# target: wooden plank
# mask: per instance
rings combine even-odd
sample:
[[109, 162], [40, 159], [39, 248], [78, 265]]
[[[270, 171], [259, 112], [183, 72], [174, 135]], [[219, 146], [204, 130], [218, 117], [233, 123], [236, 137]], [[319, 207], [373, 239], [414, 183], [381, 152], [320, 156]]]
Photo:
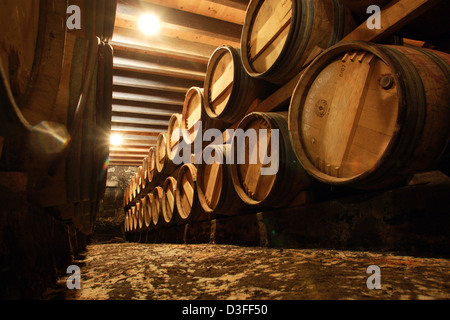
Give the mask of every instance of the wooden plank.
[[118, 116], [112, 116], [112, 124], [136, 124], [154, 126], [167, 126], [168, 124], [168, 120], [147, 119], [147, 118], [126, 117]]
[[187, 79], [199, 81], [203, 81], [207, 73], [193, 70], [176, 68], [177, 67], [163, 66], [157, 63], [153, 63], [145, 61], [141, 61], [129, 58], [125, 58], [116, 56], [114, 58], [114, 69], [119, 70], [132, 71], [158, 75], [163, 76], [168, 76], [176, 78]]
[[210, 2], [221, 4], [225, 6], [231, 7], [239, 10], [246, 11], [248, 6], [249, 0], [207, 0]]
[[169, 105], [159, 104], [153, 103], [155, 104], [148, 104], [148, 107], [139, 107], [127, 105], [115, 104], [112, 105], [112, 112], [128, 113], [132, 114], [143, 115], [166, 116], [170, 117], [173, 113], [177, 113], [181, 108], [181, 106], [175, 106]]
[[[256, 19], [260, 20], [262, 24], [255, 29], [256, 31], [252, 33], [250, 41], [250, 60], [253, 61], [257, 59], [261, 54], [264, 51], [270, 46], [291, 23], [292, 13], [292, 3], [289, 1], [276, 1], [275, 7], [263, 5]], [[266, 10], [262, 11], [264, 7]]]
[[[240, 43], [239, 43], [238, 39], [227, 36], [214, 35], [210, 33], [203, 32], [199, 32], [195, 29], [190, 29], [178, 26], [173, 24], [169, 24], [162, 22], [159, 30], [157, 35], [162, 35], [171, 38], [176, 39], [180, 39], [192, 42], [219, 47], [217, 46], [226, 45], [224, 44], [230, 45], [234, 47], [239, 47]], [[140, 17], [134, 16], [118, 15], [115, 24], [116, 28], [124, 28], [134, 30], [139, 30], [138, 19]]]
[[[174, 84], [169, 82], [161, 81], [150, 79], [128, 77], [113, 75], [113, 85], [118, 86], [138, 88], [147, 89], [152, 89], [162, 91], [166, 91], [178, 93], [185, 93], [189, 89], [189, 85], [183, 86]], [[173, 79], [174, 81], [177, 79], [167, 77], [167, 79]]]
[[383, 8], [381, 12], [381, 29], [368, 29], [366, 21], [342, 39], [342, 42], [358, 40], [375, 42], [392, 35], [397, 31], [419, 16], [423, 13], [439, 0], [397, 0], [399, 1], [394, 1]]
[[113, 99], [125, 101], [135, 101], [139, 102], [150, 103], [165, 104], [175, 106], [182, 106], [183, 102], [181, 101], [168, 98], [153, 96], [149, 96], [140, 94], [136, 94], [117, 92], [113, 92]]
[[[263, 112], [269, 112], [278, 110], [282, 108], [286, 109], [289, 104], [291, 98], [294, 91], [298, 84], [300, 78], [303, 73], [303, 71], [296, 76], [263, 101], [255, 101], [249, 109], [247, 113], [256, 112], [254, 111]], [[319, 54], [323, 52], [323, 48], [315, 47], [311, 54], [305, 63], [304, 67], [310, 64]]]
[[215, 46], [197, 43], [185, 40], [172, 38], [160, 35], [155, 37], [147, 36], [143, 36], [136, 32], [126, 29], [116, 27], [112, 42], [113, 48], [115, 44], [124, 46], [142, 48], [154, 51], [155, 53], [159, 52], [163, 54], [171, 54], [175, 56], [184, 56], [202, 61], [208, 60], [211, 55], [216, 48]]
[[194, 1], [174, 0], [142, 0], [145, 2], [181, 10], [204, 16], [206, 16], [220, 20], [222, 20], [241, 25], [243, 25], [245, 17], [247, 5], [249, 0], [198, 0]]
[[192, 208], [194, 196], [194, 190], [190, 180], [185, 176], [183, 176], [182, 179], [182, 186], [184, 194], [182, 197], [182, 198], [187, 200], [189, 205], [189, 208]]
[[211, 94], [210, 94], [212, 102], [213, 103], [222, 95], [226, 92], [227, 89], [233, 84], [234, 80], [234, 64], [233, 60], [230, 60], [226, 67], [224, 71], [220, 77], [215, 81], [211, 87]]
[[111, 40], [111, 44], [115, 51], [124, 51], [142, 54], [145, 55], [150, 55], [158, 57], [163, 57], [185, 61], [190, 61], [194, 63], [201, 63], [208, 64], [209, 57], [193, 53], [189, 53], [176, 51], [169, 51], [163, 48], [151, 47], [144, 43], [132, 42], [123, 42], [127, 39], [116, 39]]
[[[352, 138], [356, 129], [364, 100], [365, 93], [367, 92], [367, 83], [370, 78], [373, 62], [377, 60], [373, 58], [372, 54], [361, 62], [357, 61], [352, 61], [351, 57], [347, 58], [346, 69], [343, 75], [343, 79], [339, 80], [341, 84], [347, 86], [347, 90], [339, 90], [339, 86], [331, 103], [330, 110], [330, 114], [322, 133], [323, 137], [318, 140], [323, 141], [321, 151], [318, 153], [324, 157], [322, 160], [334, 167], [341, 167], [346, 155], [348, 154], [349, 144], [351, 145]], [[350, 87], [352, 89], [349, 94]]]
[[[205, 198], [209, 200], [211, 204], [211, 205], [215, 205], [218, 196], [221, 189], [222, 180], [222, 176], [220, 168], [221, 168], [221, 164], [214, 162], [213, 164], [208, 166], [210, 170], [209, 171], [209, 175], [207, 183], [205, 185]], [[220, 173], [220, 178], [219, 176]]]
[[189, 12], [185, 11], [153, 4], [136, 0], [118, 0], [117, 10], [117, 14], [129, 15], [139, 17], [144, 12], [151, 12], [155, 15], [161, 17], [161, 22], [175, 26], [181, 29], [193, 30], [201, 34], [210, 35], [226, 39], [239, 41], [242, 29], [241, 25]]

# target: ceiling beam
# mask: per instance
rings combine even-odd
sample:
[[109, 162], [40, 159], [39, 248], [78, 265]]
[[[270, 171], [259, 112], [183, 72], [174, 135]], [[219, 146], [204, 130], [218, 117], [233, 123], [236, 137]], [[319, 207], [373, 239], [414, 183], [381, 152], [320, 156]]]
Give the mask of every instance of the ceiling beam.
[[138, 17], [144, 13], [151, 13], [158, 17], [167, 27], [176, 30], [187, 30], [201, 34], [227, 40], [239, 42], [240, 40], [242, 29], [242, 25], [237, 24], [177, 9], [171, 8], [137, 0], [118, 0], [117, 11], [117, 17], [128, 16]]
[[[173, 38], [162, 35], [147, 36], [132, 30], [116, 27], [112, 42], [114, 44], [121, 44], [130, 47], [146, 48], [156, 52], [162, 52], [168, 54], [172, 54], [180, 56], [201, 58], [208, 61], [209, 58], [217, 47], [212, 45], [203, 44], [185, 40]], [[190, 57], [185, 60], [191, 59]]]
[[113, 114], [112, 119], [112, 123], [115, 124], [136, 124], [140, 125], [157, 126], [168, 126], [169, 122], [168, 120], [164, 120], [150, 119], [133, 117], [115, 116]]
[[[138, 107], [129, 105], [113, 104], [112, 107], [112, 112], [130, 113], [138, 115], [157, 116], [166, 116], [170, 117], [174, 113], [180, 113], [182, 110], [182, 106], [175, 108], [173, 106], [169, 106], [161, 104], [150, 104], [145, 107]], [[171, 107], [170, 109], [167, 107]]]
[[206, 0], [213, 3], [219, 4], [237, 9], [242, 11], [246, 11], [250, 0]]
[[[247, 5], [250, 0], [234, 1], [222, 1], [199, 0], [191, 1], [169, 0], [142, 0], [142, 1], [189, 12], [196, 14], [230, 22], [236, 24], [243, 25], [245, 18]], [[244, 5], [238, 3], [242, 2]]]
[[121, 71], [116, 69], [113, 76], [113, 85], [123, 86], [147, 89], [153, 89], [163, 91], [175, 92], [180, 93], [186, 93], [190, 87], [195, 86], [203, 87], [205, 82], [175, 78], [165, 76], [157, 75], [140, 74], [136, 72], [129, 72], [125, 70]]

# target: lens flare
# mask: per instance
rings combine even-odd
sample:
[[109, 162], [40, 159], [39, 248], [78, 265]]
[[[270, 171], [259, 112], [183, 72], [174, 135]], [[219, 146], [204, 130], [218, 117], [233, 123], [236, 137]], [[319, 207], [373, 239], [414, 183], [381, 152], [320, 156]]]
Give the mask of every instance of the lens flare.
[[141, 16], [138, 23], [140, 30], [144, 33], [148, 35], [152, 35], [156, 34], [159, 30], [160, 28], [160, 24], [159, 19], [155, 16], [150, 14], [146, 14]]
[[123, 137], [119, 134], [116, 134], [112, 135], [110, 139], [111, 145], [115, 146], [119, 146], [122, 145], [123, 141]]

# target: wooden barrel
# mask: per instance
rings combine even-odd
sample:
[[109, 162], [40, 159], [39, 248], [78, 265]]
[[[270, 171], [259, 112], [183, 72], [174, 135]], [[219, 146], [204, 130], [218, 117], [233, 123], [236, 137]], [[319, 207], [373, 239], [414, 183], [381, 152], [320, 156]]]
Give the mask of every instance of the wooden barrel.
[[135, 175], [135, 180], [136, 196], [140, 196], [139, 195], [141, 191], [141, 187], [142, 171], [142, 166], [139, 166], [137, 171]]
[[149, 198], [147, 193], [146, 195], [141, 198], [141, 202], [142, 220], [143, 220], [142, 227], [143, 230], [148, 230], [151, 224], [151, 219], [150, 214], [148, 208], [148, 204]]
[[168, 177], [164, 182], [162, 187], [164, 196], [162, 202], [162, 209], [163, 219], [166, 225], [173, 225], [177, 224], [180, 220], [177, 209], [176, 200], [176, 192], [177, 182], [174, 177]]
[[293, 145], [300, 161], [309, 174], [323, 182], [334, 185], [344, 185], [366, 189], [382, 188], [402, 183], [415, 172], [428, 170], [434, 167], [449, 144], [450, 130], [450, 119], [449, 54], [413, 47], [379, 45], [361, 42], [348, 42], [336, 46], [324, 52], [305, 72], [298, 84], [291, 101], [289, 122]]
[[201, 121], [202, 125], [202, 129], [205, 128], [204, 103], [204, 89], [197, 87], [191, 87], [186, 94], [182, 111], [182, 128], [186, 130], [183, 131], [184, 137], [183, 137], [186, 142], [194, 146], [194, 141], [201, 137], [202, 132], [195, 128], [196, 124]]
[[250, 75], [281, 85], [297, 75], [308, 61], [310, 55], [317, 46], [324, 49], [336, 44], [345, 35], [353, 29], [355, 25], [350, 11], [345, 9], [339, 0], [252, 0], [248, 7], [243, 29], [241, 41], [241, 56], [244, 67]]
[[131, 189], [131, 194], [130, 192], [131, 200], [133, 202], [137, 195], [136, 182], [136, 172], [132, 177], [130, 181]]
[[148, 157], [145, 157], [142, 162], [141, 168], [142, 166], [141, 173], [141, 190], [143, 190], [147, 187], [148, 179]]
[[161, 133], [158, 135], [155, 155], [156, 169], [159, 174], [167, 176], [167, 175], [172, 173], [177, 167], [173, 162], [169, 159], [167, 151], [167, 133]]
[[144, 219], [144, 223], [146, 230], [152, 230], [154, 226], [153, 227], [152, 212], [152, 205], [153, 199], [154, 197], [152, 193], [149, 193], [145, 195], [143, 199], [145, 199]]
[[206, 219], [203, 210], [198, 199], [196, 184], [197, 178], [197, 171], [196, 167], [192, 164], [184, 164], [180, 169], [177, 179], [176, 195], [176, 199], [177, 209], [182, 223], [186, 222]]
[[127, 233], [131, 230], [129, 229], [130, 215], [130, 211], [132, 209], [130, 209], [126, 211], [125, 211], [124, 228], [124, 232]]
[[203, 151], [202, 156], [203, 162], [197, 166], [197, 190], [200, 203], [204, 211], [210, 214], [229, 215], [237, 214], [239, 209], [243, 207], [243, 203], [236, 193], [232, 180], [230, 171], [226, 161], [227, 154], [231, 152], [231, 145], [213, 145], [207, 146]]
[[127, 193], [128, 195], [128, 190], [129, 186], [126, 186], [125, 191], [124, 189], [123, 200], [123, 206], [125, 209], [128, 205], [128, 198]]
[[144, 222], [143, 208], [141, 200], [139, 200], [136, 202], [136, 206], [137, 224], [138, 222], [137, 229], [138, 231], [142, 231], [143, 230]]
[[176, 154], [176, 149], [179, 144], [183, 139], [182, 131], [183, 129], [183, 125], [182, 114], [175, 113], [170, 117], [168, 126], [167, 137], [167, 154], [170, 160], [174, 160]]
[[164, 195], [163, 190], [162, 188], [158, 186], [158, 187], [154, 188], [152, 192], [153, 197], [152, 197], [150, 205], [151, 207], [151, 213], [153, 225], [153, 228], [158, 228], [163, 224], [162, 209], [162, 203]]
[[137, 217], [136, 206], [132, 206], [131, 209], [132, 210], [131, 215], [131, 231], [133, 232], [137, 231], [138, 227], [138, 221]]
[[[287, 112], [277, 113], [255, 113], [248, 114], [240, 123], [232, 141], [232, 156], [231, 173], [234, 186], [239, 196], [247, 205], [269, 207], [285, 207], [292, 203], [299, 194], [310, 187], [310, 179], [299, 163], [292, 148], [289, 135], [287, 120]], [[245, 136], [246, 134], [251, 139], [247, 144]], [[239, 129], [242, 129], [244, 134], [239, 134]]]
[[[34, 125], [44, 120], [61, 122], [62, 118], [58, 119], [67, 109], [67, 103], [64, 110], [55, 110], [54, 107], [58, 92], [63, 67], [66, 33], [66, 16], [67, 4], [57, 0], [42, 0], [36, 1], [19, 0], [17, 1], [1, 1], [0, 6], [0, 61], [1, 76], [0, 81], [11, 94], [4, 98], [0, 91], [2, 99], [2, 112], [14, 114], [14, 120], [23, 121], [18, 125], [29, 124]], [[8, 135], [16, 131], [11, 117], [4, 118], [2, 113], [0, 117], [0, 133]], [[13, 104], [20, 109], [8, 110]]]
[[229, 46], [221, 46], [216, 49], [209, 60], [204, 85], [204, 109], [207, 115], [210, 119], [221, 120], [227, 123], [235, 123], [244, 117], [252, 102], [257, 98], [263, 99], [271, 93], [272, 89], [266, 82], [250, 77], [247, 73], [242, 64], [239, 50]]
[[147, 170], [148, 180], [150, 184], [155, 181], [154, 180], [155, 174], [157, 173], [156, 166], [156, 149], [155, 147], [151, 147], [149, 148], [148, 159], [148, 168]]

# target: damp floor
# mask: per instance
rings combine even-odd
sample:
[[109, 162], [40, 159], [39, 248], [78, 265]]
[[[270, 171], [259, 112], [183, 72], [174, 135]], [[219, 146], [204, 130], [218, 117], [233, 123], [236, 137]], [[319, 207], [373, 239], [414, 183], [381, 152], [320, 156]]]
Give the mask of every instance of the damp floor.
[[[258, 247], [244, 247], [229, 245], [201, 244], [190, 245], [176, 244], [122, 243], [90, 244], [83, 260], [74, 261], [81, 269], [80, 281], [81, 289], [68, 290], [66, 286], [68, 277], [62, 277], [55, 288], [48, 288], [45, 299], [85, 300], [356, 300], [409, 300], [450, 299], [450, 260], [445, 258], [417, 257], [386, 252], [381, 253], [358, 251], [346, 251], [307, 249], [274, 249]], [[367, 284], [376, 284], [375, 275], [379, 275], [380, 289], [369, 289]], [[367, 273], [368, 266], [379, 266], [379, 273]]]

